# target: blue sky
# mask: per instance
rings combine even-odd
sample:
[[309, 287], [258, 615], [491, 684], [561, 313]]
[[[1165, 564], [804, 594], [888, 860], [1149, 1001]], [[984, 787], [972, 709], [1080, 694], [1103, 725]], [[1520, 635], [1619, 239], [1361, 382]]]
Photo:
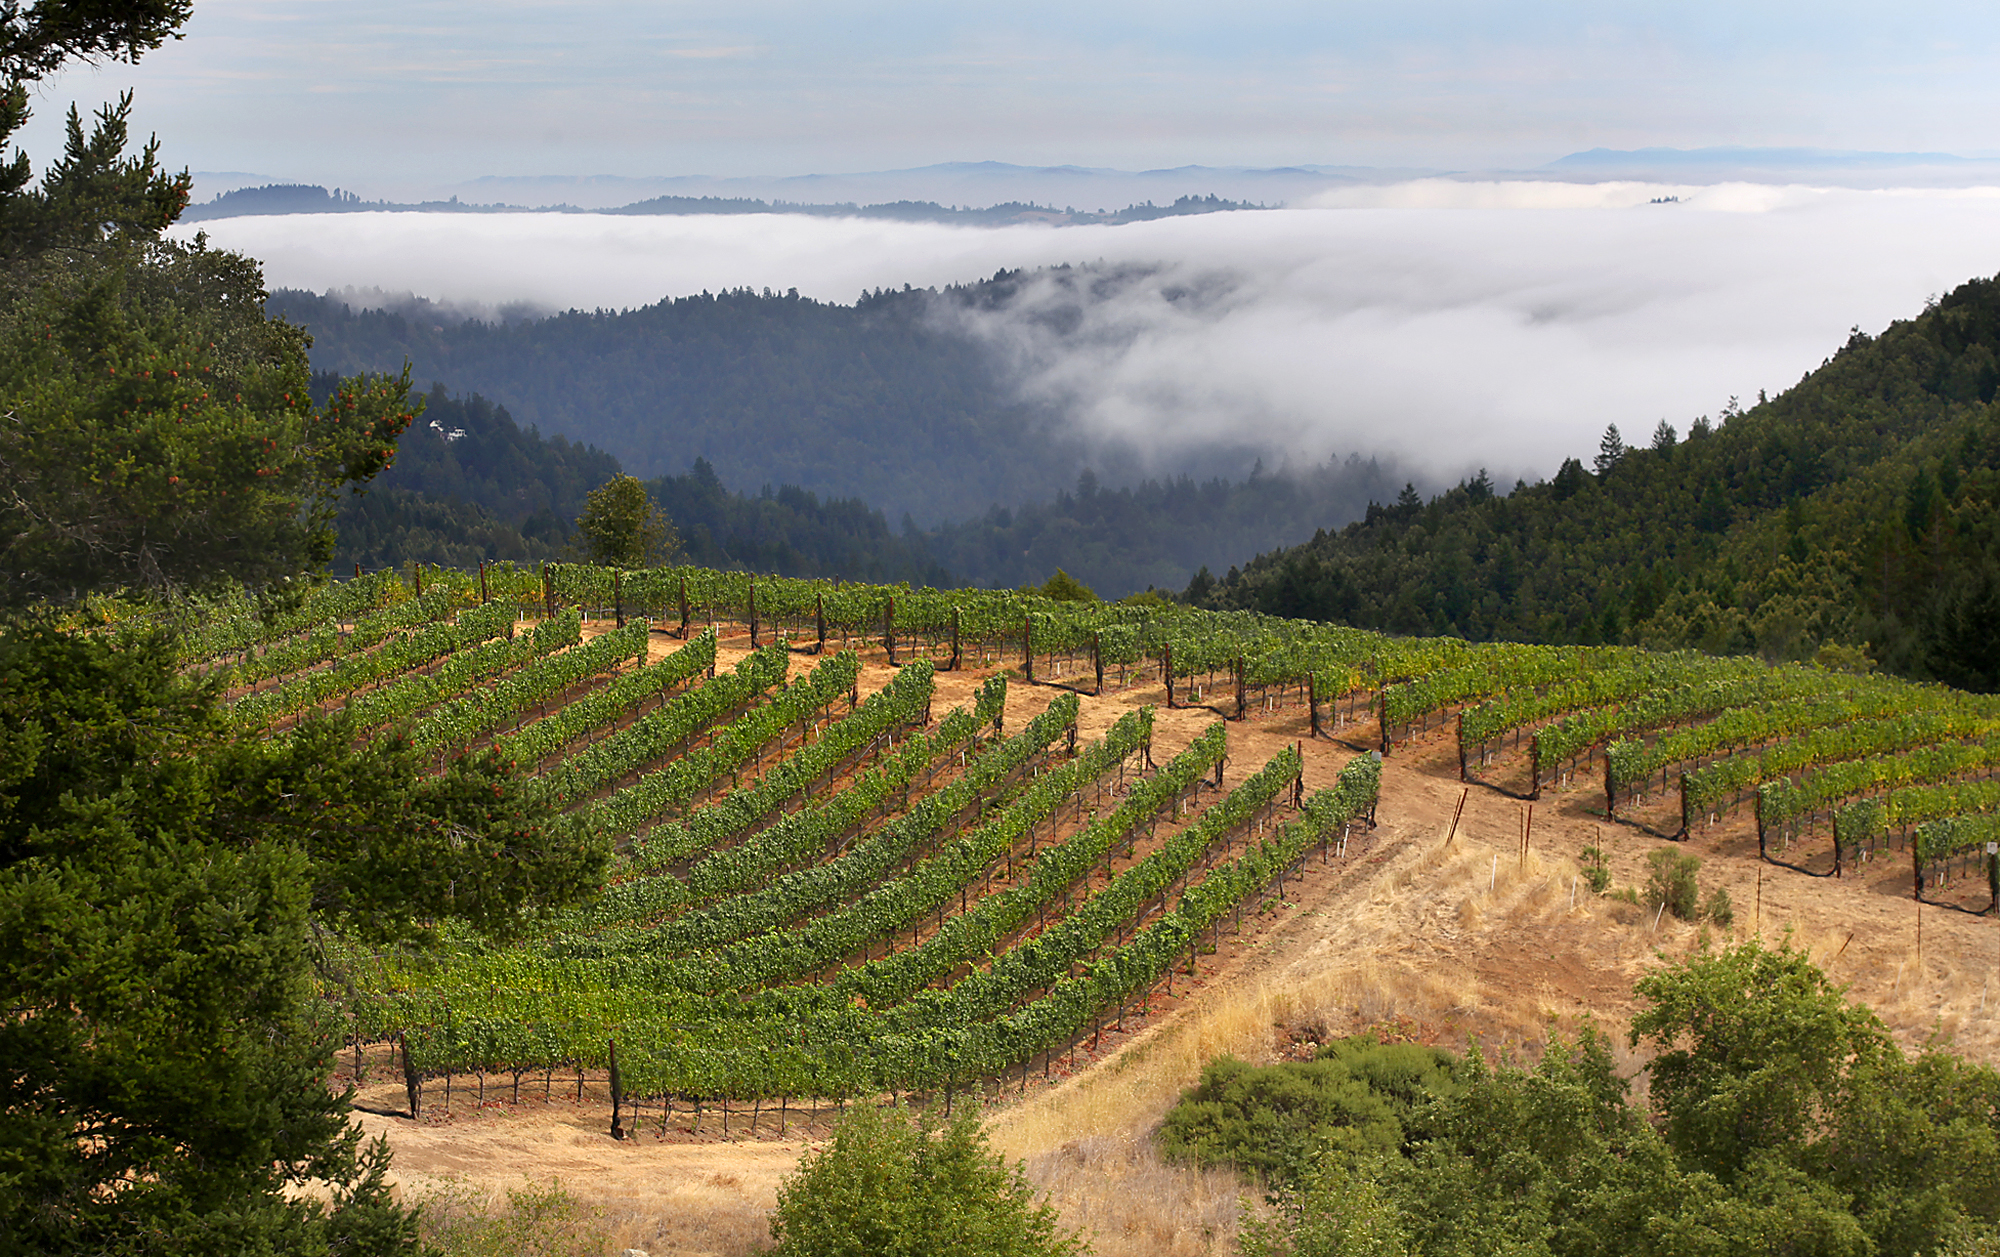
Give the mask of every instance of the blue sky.
[[70, 99], [88, 105], [132, 85], [141, 129], [158, 131], [172, 164], [343, 184], [374, 195], [490, 174], [746, 175], [889, 169], [963, 160], [1108, 166], [1351, 164], [1484, 169], [1529, 167], [1589, 147], [1773, 145], [2000, 154], [2000, 14], [1974, 4], [1692, 3], [1024, 3], [679, 3], [414, 0], [198, 0], [185, 38], [133, 66], [73, 71], [43, 86], [29, 146], [40, 160]]

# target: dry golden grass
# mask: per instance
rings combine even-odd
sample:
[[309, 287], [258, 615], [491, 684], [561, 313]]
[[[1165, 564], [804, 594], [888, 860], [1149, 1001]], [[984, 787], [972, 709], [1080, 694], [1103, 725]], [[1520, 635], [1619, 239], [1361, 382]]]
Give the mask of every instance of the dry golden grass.
[[1092, 1135], [1026, 1157], [1027, 1176], [1061, 1212], [1067, 1225], [1087, 1231], [1099, 1257], [1190, 1257], [1234, 1249], [1239, 1194], [1244, 1190], [1240, 1177], [1227, 1171], [1202, 1171], [1162, 1161], [1151, 1140]]

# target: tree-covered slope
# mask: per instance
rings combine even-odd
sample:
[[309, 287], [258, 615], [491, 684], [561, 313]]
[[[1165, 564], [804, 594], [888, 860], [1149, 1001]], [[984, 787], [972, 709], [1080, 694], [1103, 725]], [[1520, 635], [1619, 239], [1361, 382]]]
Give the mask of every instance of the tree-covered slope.
[[1088, 468], [1078, 475], [1074, 489], [1011, 510], [995, 507], [976, 517], [926, 531], [924, 541], [935, 560], [971, 583], [987, 587], [1016, 587], [1043, 582], [1055, 570], [1063, 569], [1106, 597], [1119, 597], [1151, 587], [1178, 589], [1191, 571], [1280, 539], [1306, 537], [1318, 521], [1357, 519], [1370, 501], [1393, 491], [1395, 466], [1351, 456], [1316, 466], [1268, 473], [1259, 468], [1244, 480], [1178, 478], [1148, 479], [1123, 488], [1108, 487]]
[[[455, 397], [436, 385], [425, 399], [423, 414], [396, 444], [394, 463], [363, 492], [343, 499], [335, 525], [338, 540], [330, 567], [338, 572], [357, 564], [371, 570], [412, 560], [468, 568], [486, 560], [559, 558], [588, 491], [620, 472], [617, 460], [603, 451], [516, 425], [508, 411], [477, 395]], [[316, 396], [332, 386], [333, 376], [317, 373], [312, 382]]]
[[546, 318], [503, 322], [419, 320], [380, 310], [356, 310], [330, 298], [280, 290], [268, 304], [313, 335], [312, 362], [319, 371], [399, 371], [408, 360], [416, 377], [493, 398], [521, 422], [605, 449], [641, 478], [678, 473], [701, 457], [730, 485], [791, 484], [838, 498], [859, 497], [898, 518], [907, 510], [923, 522], [956, 519], [989, 506], [1051, 496], [1070, 484], [1082, 463], [1072, 445], [1040, 433], [1034, 414], [1010, 399], [983, 346], [932, 324], [929, 292], [877, 293], [849, 307], [795, 296], [740, 291], [667, 300], [633, 311], [571, 311]]
[[651, 497], [675, 523], [681, 542], [680, 558], [685, 562], [718, 568], [797, 577], [818, 577], [950, 587], [959, 582], [932, 557], [923, 537], [911, 531], [893, 532], [884, 514], [858, 499], [824, 498], [792, 484], [773, 490], [768, 485], [756, 494], [729, 491], [706, 460], [698, 460], [687, 474], [657, 478], [646, 485]]
[[1664, 424], [1647, 447], [1620, 450], [1609, 436], [1591, 471], [1573, 458], [1549, 481], [1498, 494], [1481, 478], [1425, 502], [1412, 492], [1356, 523], [1298, 546], [1263, 553], [1219, 582], [1200, 574], [1187, 591], [1198, 603], [1344, 621], [1392, 631], [1551, 642], [1627, 642], [1802, 659], [1828, 648], [1862, 648], [1894, 671], [1982, 690], [2000, 684], [2000, 409], [2000, 281], [1976, 280], [1875, 338], [1857, 332], [1837, 354], [1787, 392], [1712, 425], [1699, 419], [1683, 441]]

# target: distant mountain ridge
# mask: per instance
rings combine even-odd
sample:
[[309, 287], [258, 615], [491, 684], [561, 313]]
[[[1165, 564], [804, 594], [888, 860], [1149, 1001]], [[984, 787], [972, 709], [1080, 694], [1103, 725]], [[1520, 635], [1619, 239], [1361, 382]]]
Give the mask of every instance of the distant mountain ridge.
[[567, 204], [533, 206], [462, 201], [457, 198], [406, 203], [362, 200], [358, 194], [307, 184], [271, 184], [230, 190], [182, 212], [180, 222], [194, 223], [246, 216], [378, 212], [454, 213], [459, 214], [536, 213], [647, 215], [709, 215], [786, 214], [932, 222], [987, 226], [1026, 222], [1054, 225], [1117, 225], [1179, 216], [1272, 208], [1262, 204], [1227, 200], [1213, 194], [1184, 194], [1168, 204], [1136, 203], [1118, 211], [1094, 212], [1012, 200], [987, 206], [947, 206], [934, 201], [903, 200], [867, 205], [852, 203], [804, 203], [743, 197], [661, 196], [606, 209], [585, 209]]
[[1651, 147], [1629, 150], [1599, 148], [1568, 154], [1548, 164], [1548, 168], [1631, 167], [1748, 167], [1756, 170], [1951, 165], [1964, 164], [1975, 160], [1943, 152], [1898, 152], [1785, 147], [1713, 146], [1695, 148]]

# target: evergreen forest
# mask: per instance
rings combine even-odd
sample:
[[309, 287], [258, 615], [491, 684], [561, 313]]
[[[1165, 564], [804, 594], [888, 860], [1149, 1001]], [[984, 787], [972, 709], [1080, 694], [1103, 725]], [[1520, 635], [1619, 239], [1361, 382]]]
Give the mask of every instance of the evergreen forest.
[[1667, 421], [1634, 443], [1609, 429], [1589, 466], [1573, 457], [1549, 480], [1502, 493], [1482, 474], [1426, 501], [1412, 488], [1346, 526], [1323, 529], [1307, 543], [1265, 551], [1220, 576], [1198, 571], [1184, 595], [1198, 605], [1338, 621], [1392, 632], [1551, 643], [1621, 643], [1862, 665], [1987, 692], [2000, 683], [2000, 427], [2000, 280], [1978, 279], [1873, 337], [1857, 330], [1837, 353], [1790, 390], [1677, 432]]

